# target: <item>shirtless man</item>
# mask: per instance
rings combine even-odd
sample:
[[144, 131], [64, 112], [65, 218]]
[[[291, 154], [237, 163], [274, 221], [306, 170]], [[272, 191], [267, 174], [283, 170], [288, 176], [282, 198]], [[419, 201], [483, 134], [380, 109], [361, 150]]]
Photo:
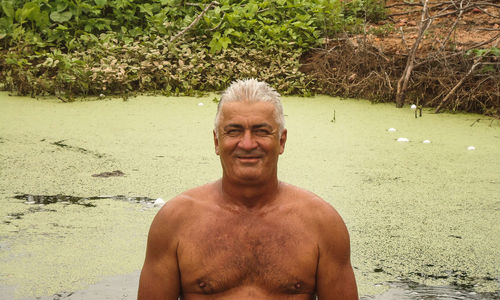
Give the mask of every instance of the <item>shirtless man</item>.
[[150, 228], [145, 261], [140, 278], [138, 299], [196, 300], [215, 299], [291, 299], [295, 300], [310, 299], [330, 300], [335, 299], [347, 300], [358, 299], [355, 279], [350, 260], [350, 243], [346, 226], [335, 209], [315, 194], [279, 181], [277, 177], [277, 164], [279, 155], [283, 153], [287, 136], [279, 94], [265, 83], [251, 79], [233, 83], [222, 95], [216, 117], [214, 135], [215, 151], [220, 157], [223, 173], [220, 180], [185, 192], [166, 203], [156, 216]]

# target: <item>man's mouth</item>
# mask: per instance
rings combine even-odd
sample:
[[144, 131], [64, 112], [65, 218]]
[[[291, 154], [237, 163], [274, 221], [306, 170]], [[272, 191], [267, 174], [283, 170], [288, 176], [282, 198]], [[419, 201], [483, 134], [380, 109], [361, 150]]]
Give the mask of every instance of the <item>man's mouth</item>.
[[261, 159], [261, 156], [257, 155], [237, 155], [236, 158], [243, 162], [249, 163], [253, 163], [256, 162]]

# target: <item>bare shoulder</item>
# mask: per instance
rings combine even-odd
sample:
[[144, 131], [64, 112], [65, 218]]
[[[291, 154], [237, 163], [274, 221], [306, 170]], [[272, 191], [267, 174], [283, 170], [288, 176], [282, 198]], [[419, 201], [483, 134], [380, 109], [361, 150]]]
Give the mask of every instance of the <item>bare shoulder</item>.
[[293, 205], [295, 209], [301, 209], [301, 213], [302, 213], [311, 218], [318, 221], [319, 223], [328, 222], [340, 222], [343, 224], [342, 218], [333, 206], [319, 196], [312, 192], [302, 188], [289, 184], [283, 183], [284, 188], [287, 201], [289, 201]]
[[184, 227], [195, 218], [191, 218], [200, 212], [208, 203], [213, 196], [215, 189], [214, 183], [210, 183], [205, 185], [188, 190], [167, 201], [165, 205], [159, 210], [153, 221], [151, 228], [166, 231], [172, 234]]
[[310, 227], [316, 229], [314, 230], [318, 235], [318, 241], [322, 244], [326, 244], [349, 245], [349, 235], [345, 224], [341, 216], [331, 204], [312, 192], [289, 184], [284, 184], [285, 194], [287, 199], [290, 199], [292, 209], [297, 211], [302, 219], [305, 220]]

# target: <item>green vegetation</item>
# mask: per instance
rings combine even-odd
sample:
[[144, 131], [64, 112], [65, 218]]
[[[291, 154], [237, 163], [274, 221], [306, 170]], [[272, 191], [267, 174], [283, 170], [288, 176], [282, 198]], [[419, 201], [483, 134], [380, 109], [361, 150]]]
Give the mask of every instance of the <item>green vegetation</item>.
[[124, 95], [137, 92], [162, 92], [166, 94], [192, 94], [223, 89], [230, 82], [238, 78], [257, 77], [268, 81], [284, 94], [309, 94], [314, 81], [299, 70], [301, 56], [310, 49], [321, 45], [323, 38], [345, 31], [359, 31], [366, 20], [376, 21], [384, 16], [383, 0], [354, 0], [346, 2], [339, 0], [290, 0], [262, 1], [250, 0], [234, 1], [230, 0], [189, 2], [178, 0], [11, 0], [1, 0], [0, 13], [0, 80], [6, 89], [20, 94], [65, 96], [68, 100], [77, 95], [119, 94]]

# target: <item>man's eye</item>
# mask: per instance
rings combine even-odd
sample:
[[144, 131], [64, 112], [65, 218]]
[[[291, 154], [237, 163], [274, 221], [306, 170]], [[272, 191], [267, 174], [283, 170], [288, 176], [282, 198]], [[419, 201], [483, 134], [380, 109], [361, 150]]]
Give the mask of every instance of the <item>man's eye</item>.
[[268, 130], [263, 129], [259, 129], [254, 131], [255, 135], [260, 136], [265, 136], [270, 134], [272, 133]]
[[238, 136], [241, 132], [241, 130], [233, 129], [229, 130], [227, 130], [226, 133], [226, 135], [231, 136]]

